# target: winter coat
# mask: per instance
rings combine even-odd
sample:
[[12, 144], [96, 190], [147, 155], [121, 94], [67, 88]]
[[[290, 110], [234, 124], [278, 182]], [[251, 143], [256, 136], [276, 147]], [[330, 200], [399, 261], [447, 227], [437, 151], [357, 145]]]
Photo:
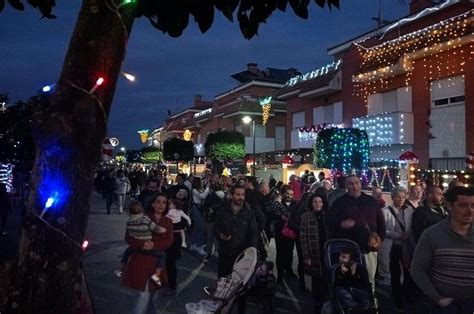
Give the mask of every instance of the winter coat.
[[130, 190], [131, 185], [129, 180], [127, 177], [123, 177], [121, 178], [115, 178], [116, 193], [119, 194], [127, 194]]
[[447, 216], [447, 212], [439, 207], [438, 209], [429, 207], [425, 204], [417, 208], [414, 212], [412, 218], [412, 229], [415, 242], [417, 242], [421, 236], [424, 230], [431, 226], [444, 220]]
[[[156, 266], [156, 258], [152, 256], [143, 254], [135, 253], [130, 258], [124, 272], [122, 283], [125, 286], [141, 291], [145, 291], [146, 284], [150, 277], [155, 272]], [[152, 233], [152, 240], [154, 244], [153, 250], [164, 250], [168, 248], [172, 245], [174, 240], [173, 235], [173, 228], [171, 219], [163, 215], [158, 222], [153, 214], [149, 216], [149, 217], [160, 226], [167, 229], [165, 233]], [[130, 237], [126, 232], [125, 239], [131, 248], [138, 249], [138, 250], [142, 249], [145, 241]], [[163, 282], [167, 282], [166, 271], [161, 271]], [[149, 284], [149, 288], [153, 289], [156, 286], [153, 284]]]
[[[249, 247], [257, 247], [258, 228], [254, 212], [245, 203], [237, 214], [234, 213], [229, 202], [223, 205], [219, 210], [219, 214], [214, 225], [214, 235], [218, 242], [218, 251], [219, 255], [230, 256], [234, 256], [240, 253]], [[231, 236], [230, 240], [225, 241], [220, 238], [221, 233], [227, 236]]]
[[[368, 252], [368, 240], [371, 233], [376, 231], [382, 240], [385, 238], [386, 233], [384, 216], [375, 199], [367, 194], [363, 193], [357, 198], [352, 197], [348, 193], [343, 196], [338, 198], [333, 204], [329, 213], [328, 220], [328, 225], [331, 230], [331, 236], [334, 238], [341, 238], [355, 241], [359, 246], [362, 252]], [[340, 223], [346, 219], [351, 219], [355, 221], [355, 225], [351, 228], [347, 230], [340, 228]]]
[[219, 212], [219, 209], [224, 205], [225, 201], [225, 195], [224, 191], [220, 190], [216, 191], [214, 191], [209, 194], [206, 198], [202, 207], [204, 213], [205, 221], [208, 223], [215, 223], [216, 220]]
[[[300, 231], [300, 240], [302, 252], [303, 259], [311, 259], [311, 266], [305, 265], [305, 273], [310, 276], [322, 276], [323, 272], [321, 263], [324, 252], [320, 251], [324, 243], [320, 243], [324, 239], [320, 239], [320, 231], [317, 216], [315, 212], [308, 211], [303, 214], [301, 218]], [[322, 223], [325, 224], [324, 217], [322, 215]]]
[[[382, 209], [384, 216], [386, 228], [386, 236], [384, 240], [384, 245], [391, 248], [394, 240], [398, 240], [401, 234], [395, 231], [395, 227], [399, 225], [397, 221], [391, 212], [389, 208], [390, 206], [395, 213], [394, 205], [388, 205]], [[413, 208], [408, 205], [404, 210], [405, 232], [411, 232]], [[405, 243], [406, 245], [406, 240]]]

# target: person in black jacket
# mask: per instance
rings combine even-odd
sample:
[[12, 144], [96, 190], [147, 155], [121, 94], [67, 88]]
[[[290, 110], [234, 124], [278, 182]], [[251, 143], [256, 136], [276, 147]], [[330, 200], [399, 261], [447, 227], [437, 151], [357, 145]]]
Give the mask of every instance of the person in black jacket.
[[307, 290], [305, 283], [304, 270], [304, 265], [301, 245], [300, 232], [301, 220], [302, 216], [307, 210], [307, 204], [308, 200], [313, 193], [307, 192], [302, 195], [301, 200], [299, 204], [291, 213], [288, 222], [289, 227], [296, 232], [295, 246], [297, 251], [298, 261], [297, 271], [298, 271], [299, 286], [300, 290], [305, 291]]
[[249, 247], [256, 247], [258, 232], [256, 219], [254, 213], [245, 202], [245, 189], [241, 186], [233, 186], [231, 189], [231, 201], [225, 204], [219, 209], [219, 213], [216, 221], [214, 225], [214, 235], [218, 242], [218, 277], [225, 277], [231, 273], [233, 268], [234, 263], [239, 254]]
[[257, 239], [257, 248], [259, 253], [259, 257], [263, 260], [266, 260], [267, 255], [263, 241], [260, 235], [265, 229], [266, 225], [266, 219], [265, 215], [263, 211], [263, 200], [264, 196], [260, 192], [256, 190], [257, 182], [256, 178], [248, 175], [245, 179], [245, 199], [249, 206], [252, 211], [253, 209], [255, 216], [259, 235]]
[[296, 278], [296, 276], [293, 271], [292, 265], [293, 261], [293, 253], [295, 240], [282, 235], [282, 231], [285, 225], [288, 221], [293, 211], [296, 211], [298, 204], [294, 201], [293, 196], [294, 196], [293, 191], [289, 185], [282, 185], [282, 199], [280, 212], [276, 212], [274, 213], [276, 220], [274, 225], [275, 229], [276, 259], [276, 264], [278, 273], [277, 282], [282, 283], [284, 274], [291, 277]]
[[447, 211], [442, 207], [443, 201], [443, 193], [440, 187], [433, 186], [427, 187], [425, 192], [427, 197], [422, 206], [419, 206], [414, 212], [412, 216], [412, 231], [415, 242], [418, 242], [419, 239], [424, 230], [433, 225], [443, 220], [447, 217]]
[[206, 262], [211, 258], [214, 244], [214, 235], [213, 233], [214, 225], [218, 216], [219, 210], [226, 202], [225, 197], [225, 192], [220, 184], [213, 184], [211, 187], [212, 191], [208, 195], [205, 200], [202, 207], [204, 215], [204, 219], [206, 223], [206, 234], [207, 240], [206, 249], [207, 255], [205, 256], [203, 261]]

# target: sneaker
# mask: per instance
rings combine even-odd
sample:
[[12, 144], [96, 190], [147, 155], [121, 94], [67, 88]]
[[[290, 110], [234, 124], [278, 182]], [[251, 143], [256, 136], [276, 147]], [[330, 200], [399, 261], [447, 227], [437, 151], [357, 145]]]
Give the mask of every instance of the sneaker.
[[154, 283], [159, 287], [163, 286], [162, 285], [161, 281], [158, 275], [157, 277], [156, 274], [154, 274], [150, 277], [153, 282]]
[[123, 275], [123, 274], [122, 270], [115, 270], [114, 273], [117, 278], [121, 278]]

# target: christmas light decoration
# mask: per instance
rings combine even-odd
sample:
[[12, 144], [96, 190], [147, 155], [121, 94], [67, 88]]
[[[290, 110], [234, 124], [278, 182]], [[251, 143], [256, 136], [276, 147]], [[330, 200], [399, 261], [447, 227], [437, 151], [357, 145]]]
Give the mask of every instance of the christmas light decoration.
[[336, 71], [340, 68], [342, 64], [342, 60], [340, 59], [338, 60], [333, 62], [327, 65], [307, 73], [300, 75], [294, 77], [288, 80], [285, 85], [290, 87], [296, 85], [297, 83], [316, 78], [324, 75], [330, 72], [331, 71]]
[[328, 124], [324, 123], [319, 125], [314, 125], [310, 127], [302, 127], [298, 128], [298, 138], [300, 142], [302, 142], [310, 140], [316, 140], [319, 132], [324, 129], [331, 128], [344, 128], [344, 124]]
[[13, 173], [14, 165], [10, 164], [4, 164], [0, 163], [0, 183], [1, 183], [5, 184], [7, 192], [9, 193], [13, 191]]
[[140, 136], [141, 143], [143, 144], [147, 142], [148, 138], [148, 134], [149, 130], [148, 129], [145, 129], [141, 130], [137, 131], [137, 132]]
[[213, 109], [211, 108], [207, 108], [209, 109], [206, 109], [194, 114], [194, 118], [197, 118], [201, 116], [205, 115], [209, 113], [213, 113], [212, 112]]
[[314, 149], [315, 162], [316, 166], [323, 168], [328, 168], [333, 170], [337, 170], [344, 174], [349, 174], [357, 171], [361, 172], [368, 169], [369, 157], [369, 141], [366, 132], [355, 128], [332, 128], [322, 130], [319, 134]]
[[270, 96], [263, 99], [259, 102], [262, 107], [262, 125], [266, 125], [267, 122], [270, 114], [271, 106], [272, 96]]
[[132, 82], [134, 82], [136, 79], [134, 75], [124, 72], [121, 72], [122, 75], [128, 80]]
[[96, 81], [95, 85], [94, 86], [89, 92], [91, 94], [93, 94], [105, 81], [106, 80], [102, 77], [99, 77]]
[[393, 113], [385, 113], [378, 115], [369, 116], [357, 118], [353, 118], [353, 127], [366, 131], [369, 137], [370, 146], [386, 146], [394, 144], [413, 144], [413, 113], [403, 113], [395, 112]]
[[[366, 97], [380, 89], [385, 89], [396, 75], [405, 75], [405, 86], [409, 86], [411, 81], [415, 64], [420, 58], [425, 64], [426, 58], [433, 59], [433, 63], [428, 68], [430, 75], [424, 78], [430, 81], [441, 77], [441, 67], [444, 66], [452, 74], [456, 73], [455, 68], [462, 73], [464, 71], [463, 66], [466, 62], [464, 51], [459, 51], [460, 55], [458, 64], [449, 63], [449, 58], [443, 59], [442, 52], [451, 51], [454, 56], [457, 50], [468, 44], [471, 52], [473, 48], [472, 42], [473, 36], [471, 28], [473, 20], [474, 10], [470, 10], [464, 13], [442, 21], [425, 28], [407, 34], [397, 38], [369, 48], [364, 47], [359, 43], [355, 43], [363, 59], [359, 73], [353, 76], [357, 95]], [[437, 76], [433, 74], [435, 66], [438, 70]], [[424, 68], [428, 66], [423, 64]]]

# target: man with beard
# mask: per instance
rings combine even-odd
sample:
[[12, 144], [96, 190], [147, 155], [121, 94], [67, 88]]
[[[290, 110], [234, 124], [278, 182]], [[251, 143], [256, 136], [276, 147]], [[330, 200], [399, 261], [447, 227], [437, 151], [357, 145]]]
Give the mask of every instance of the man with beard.
[[430, 186], [426, 188], [426, 199], [421, 206], [418, 207], [413, 214], [412, 219], [412, 230], [415, 242], [418, 242], [419, 239], [424, 230], [433, 225], [444, 220], [447, 216], [447, 211], [442, 207], [443, 201], [443, 191], [438, 187], [434, 186]]
[[245, 189], [241, 186], [233, 186], [230, 191], [231, 195], [231, 200], [222, 206], [220, 210], [214, 226], [214, 234], [218, 242], [218, 277], [225, 277], [232, 272], [234, 262], [240, 253], [249, 247], [256, 247], [258, 232], [257, 225], [254, 213], [245, 202]]

